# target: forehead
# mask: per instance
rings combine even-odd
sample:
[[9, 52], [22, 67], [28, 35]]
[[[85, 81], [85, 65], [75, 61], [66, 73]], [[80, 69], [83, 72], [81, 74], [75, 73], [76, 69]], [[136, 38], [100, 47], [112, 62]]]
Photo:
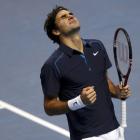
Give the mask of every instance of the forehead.
[[60, 18], [61, 16], [65, 14], [70, 13], [70, 11], [66, 10], [62, 10], [57, 13], [56, 18]]

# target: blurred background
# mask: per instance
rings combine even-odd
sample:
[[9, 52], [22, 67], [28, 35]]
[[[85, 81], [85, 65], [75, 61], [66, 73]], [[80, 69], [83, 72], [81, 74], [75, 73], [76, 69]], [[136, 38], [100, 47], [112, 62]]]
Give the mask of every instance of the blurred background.
[[[48, 13], [57, 5], [61, 5], [71, 10], [79, 18], [81, 25], [81, 36], [84, 38], [93, 38], [101, 40], [104, 44], [107, 50], [109, 56], [112, 62], [113, 66], [109, 71], [110, 78], [118, 85], [118, 78], [114, 63], [112, 46], [113, 42], [113, 36], [116, 28], [121, 27], [125, 28], [130, 35], [134, 54], [132, 74], [130, 75], [129, 84], [131, 87], [133, 96], [127, 100], [128, 126], [126, 130], [126, 140], [138, 140], [140, 137], [140, 96], [139, 92], [140, 86], [139, 82], [140, 76], [140, 63], [139, 59], [140, 49], [139, 45], [140, 29], [139, 27], [140, 23], [140, 0], [108, 0], [104, 1], [100, 0], [89, 0], [83, 1], [77, 0], [73, 1], [63, 0], [0, 0], [0, 100], [4, 101], [39, 117], [63, 128], [68, 130], [67, 121], [65, 115], [56, 116], [50, 117], [46, 115], [43, 109], [43, 95], [40, 82], [40, 70], [42, 65], [51, 54], [58, 46], [48, 39], [48, 38], [43, 30], [43, 25]], [[0, 140], [37, 140], [39, 139], [44, 140], [66, 140], [68, 138], [21, 117], [5, 109], [0, 109]], [[120, 118], [120, 101], [113, 99], [117, 117]]]

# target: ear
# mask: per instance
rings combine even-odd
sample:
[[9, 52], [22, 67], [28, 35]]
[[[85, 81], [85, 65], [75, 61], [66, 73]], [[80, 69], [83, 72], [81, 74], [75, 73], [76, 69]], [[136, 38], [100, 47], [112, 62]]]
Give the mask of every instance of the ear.
[[52, 32], [54, 35], [59, 36], [60, 34], [59, 30], [55, 29], [53, 29]]

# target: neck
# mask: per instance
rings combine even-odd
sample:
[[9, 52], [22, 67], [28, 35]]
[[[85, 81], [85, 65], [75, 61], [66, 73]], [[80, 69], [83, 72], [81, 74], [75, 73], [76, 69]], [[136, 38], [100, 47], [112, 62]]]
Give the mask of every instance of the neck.
[[60, 38], [60, 41], [67, 46], [82, 53], [83, 53], [83, 44], [79, 33], [77, 33], [73, 35], [67, 37], [63, 36]]

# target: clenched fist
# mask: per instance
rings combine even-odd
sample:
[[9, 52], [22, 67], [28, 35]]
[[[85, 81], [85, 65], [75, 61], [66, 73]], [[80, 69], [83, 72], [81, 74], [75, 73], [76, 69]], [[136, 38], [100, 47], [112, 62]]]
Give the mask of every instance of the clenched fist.
[[89, 105], [95, 102], [96, 100], [96, 93], [93, 86], [89, 86], [84, 88], [83, 89], [80, 96], [82, 101], [85, 105]]

